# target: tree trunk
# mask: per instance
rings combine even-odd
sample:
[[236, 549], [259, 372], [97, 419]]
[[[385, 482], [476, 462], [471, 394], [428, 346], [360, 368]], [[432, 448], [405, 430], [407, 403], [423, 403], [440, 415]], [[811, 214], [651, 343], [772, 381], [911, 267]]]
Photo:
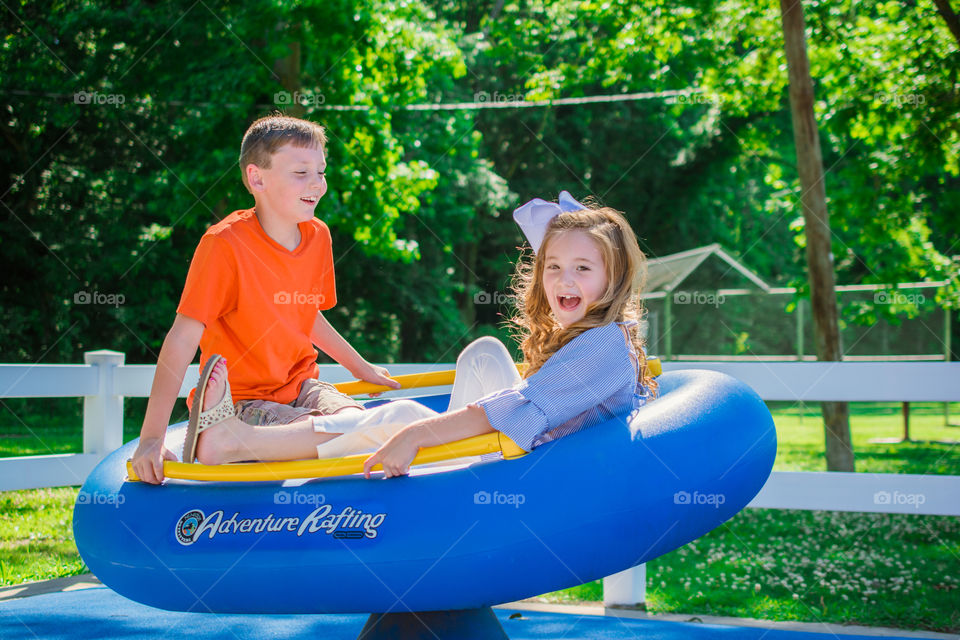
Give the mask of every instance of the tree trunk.
[[[829, 219], [826, 201], [823, 167], [817, 127], [813, 109], [814, 99], [806, 48], [804, 19], [801, 0], [780, 0], [782, 21], [789, 75], [789, 93], [801, 191], [801, 204], [805, 221], [806, 251], [818, 361], [842, 361], [842, 350], [839, 331]], [[825, 445], [828, 471], [854, 471], [854, 460], [850, 432], [847, 402], [823, 402], [822, 407], [825, 431]]]
[[[274, 73], [279, 79], [281, 85], [287, 93], [286, 100], [282, 99], [277, 103], [277, 107], [287, 115], [300, 118], [304, 116], [306, 111], [305, 107], [301, 102], [300, 66], [301, 48], [299, 41], [288, 42], [289, 55], [274, 62]], [[295, 29], [284, 29], [282, 25], [278, 25], [277, 29], [278, 37]]]
[[960, 44], [960, 20], [950, 5], [949, 0], [933, 0], [938, 12], [944, 20], [948, 28], [954, 37], [958, 44]]

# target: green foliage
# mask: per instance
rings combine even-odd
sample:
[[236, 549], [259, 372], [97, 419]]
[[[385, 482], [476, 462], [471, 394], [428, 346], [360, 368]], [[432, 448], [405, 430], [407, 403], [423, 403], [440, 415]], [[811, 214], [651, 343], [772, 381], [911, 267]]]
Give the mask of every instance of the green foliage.
[[[330, 318], [367, 358], [385, 361], [451, 361], [467, 340], [485, 333], [503, 337], [509, 278], [522, 239], [508, 213], [532, 196], [554, 197], [561, 188], [624, 210], [651, 257], [717, 241], [772, 283], [805, 286], [804, 242], [778, 7], [739, 0], [656, 0], [646, 3], [457, 1], [316, 0], [297, 3], [26, 3], [10, 5], [0, 46], [1, 136], [0, 283], [0, 361], [78, 361], [86, 349], [109, 347], [127, 352], [131, 362], [152, 362], [173, 316], [193, 249], [206, 226], [253, 202], [239, 180], [236, 158], [241, 134], [252, 120], [277, 108], [316, 120], [329, 128], [329, 192], [317, 210], [334, 232], [340, 304]], [[838, 282], [846, 284], [928, 280], [950, 281], [938, 294], [939, 304], [956, 306], [960, 267], [955, 260], [960, 210], [959, 48], [932, 3], [805, 2]], [[434, 102], [488, 102], [691, 89], [699, 91], [668, 98], [527, 109], [406, 110], [406, 106]], [[917, 309], [867, 303], [845, 311], [845, 322], [865, 325]], [[282, 90], [306, 99], [284, 104]]]

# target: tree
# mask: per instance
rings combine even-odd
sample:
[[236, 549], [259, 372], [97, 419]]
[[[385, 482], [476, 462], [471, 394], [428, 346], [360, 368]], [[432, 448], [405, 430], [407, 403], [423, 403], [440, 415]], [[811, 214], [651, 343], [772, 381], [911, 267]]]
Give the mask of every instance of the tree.
[[[831, 234], [817, 126], [813, 111], [814, 95], [806, 49], [802, 2], [798, 0], [780, 0], [786, 55], [788, 62], [791, 109], [797, 153], [797, 162], [802, 192], [801, 198], [806, 234], [806, 253], [816, 334], [818, 360], [835, 362], [842, 360], [843, 352], [839, 331], [831, 243]], [[847, 402], [823, 402], [822, 407], [825, 425], [826, 458], [828, 471], [855, 471]]]

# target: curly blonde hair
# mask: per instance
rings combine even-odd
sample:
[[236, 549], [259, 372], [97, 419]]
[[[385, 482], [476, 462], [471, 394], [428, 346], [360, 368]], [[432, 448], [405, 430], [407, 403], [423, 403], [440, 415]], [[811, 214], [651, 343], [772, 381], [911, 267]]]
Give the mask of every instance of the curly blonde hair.
[[[646, 279], [646, 259], [638, 245], [636, 237], [622, 213], [607, 206], [560, 213], [549, 223], [540, 248], [532, 261], [528, 258], [519, 260], [513, 281], [517, 312], [510, 321], [520, 342], [524, 360], [529, 365], [523, 377], [531, 376], [560, 348], [585, 331], [614, 322], [635, 321], [634, 325], [627, 327], [630, 340], [639, 359], [640, 381], [653, 395], [657, 387], [646, 361], [638, 325], [644, 313], [638, 294]], [[581, 320], [565, 328], [561, 327], [553, 315], [542, 283], [546, 251], [553, 239], [567, 231], [581, 231], [594, 241], [602, 254], [607, 278], [607, 287], [601, 297], [589, 306]]]

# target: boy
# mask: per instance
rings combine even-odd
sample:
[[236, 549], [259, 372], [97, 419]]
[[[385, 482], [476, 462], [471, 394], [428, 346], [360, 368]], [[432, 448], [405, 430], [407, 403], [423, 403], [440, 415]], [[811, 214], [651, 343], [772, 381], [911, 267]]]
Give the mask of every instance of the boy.
[[[328, 227], [314, 217], [314, 209], [326, 190], [325, 132], [318, 124], [277, 114], [256, 120], [244, 134], [240, 157], [243, 183], [255, 200], [255, 208], [234, 212], [206, 231], [195, 251], [173, 325], [166, 336], [161, 350], [133, 466], [141, 480], [157, 484], [163, 480], [162, 461], [177, 459], [164, 445], [164, 434], [186, 371], [199, 345], [203, 364], [213, 353], [222, 354], [230, 365], [230, 380], [238, 418], [255, 425], [288, 424], [309, 415], [327, 415], [362, 410], [362, 406], [318, 379], [315, 345], [351, 372], [356, 378], [398, 389], [386, 370], [364, 360], [326, 320], [321, 311], [334, 307], [336, 299], [331, 243]], [[194, 458], [192, 447], [185, 457]], [[191, 405], [196, 388], [187, 400]]]

